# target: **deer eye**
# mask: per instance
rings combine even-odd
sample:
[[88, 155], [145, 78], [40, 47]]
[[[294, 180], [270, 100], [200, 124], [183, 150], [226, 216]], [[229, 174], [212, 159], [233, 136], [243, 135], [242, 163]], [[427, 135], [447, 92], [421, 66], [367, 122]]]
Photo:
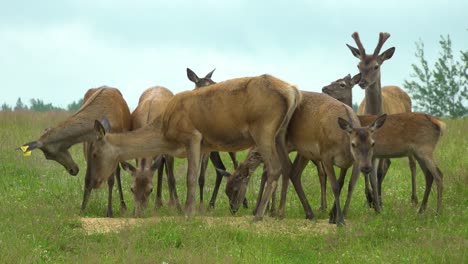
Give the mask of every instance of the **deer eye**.
[[353, 141], [352, 146], [354, 148], [356, 148], [356, 145]]
[[341, 87], [345, 87], [345, 84], [341, 83], [340, 86]]
[[134, 189], [135, 188], [131, 187], [131, 192], [134, 193]]
[[373, 143], [372, 141], [371, 146], [374, 147], [375, 143], [374, 141]]
[[374, 68], [374, 70], [377, 70], [379, 67], [379, 65], [375, 65]]
[[152, 187], [149, 191], [149, 193], [152, 193], [153, 189]]

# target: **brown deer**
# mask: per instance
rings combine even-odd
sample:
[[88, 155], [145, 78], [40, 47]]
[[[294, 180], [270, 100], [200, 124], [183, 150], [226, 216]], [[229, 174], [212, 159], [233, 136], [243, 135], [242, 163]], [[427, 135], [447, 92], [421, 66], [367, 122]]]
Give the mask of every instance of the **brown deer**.
[[[136, 167], [126, 162], [121, 163], [123, 168], [132, 174], [132, 183], [131, 190], [134, 196], [135, 208], [134, 215], [139, 217], [147, 206], [149, 197], [153, 189], [153, 176], [155, 171], [158, 170], [157, 189], [155, 204], [155, 208], [162, 206], [162, 180], [164, 167], [165, 167], [168, 180], [169, 192], [170, 198], [169, 203], [170, 207], [175, 206], [181, 211], [181, 208], [175, 185], [174, 168], [174, 157], [166, 155], [161, 155], [157, 157], [150, 156], [136, 159]], [[132, 123], [132, 131], [145, 126], [161, 115], [164, 111], [168, 103], [174, 95], [171, 91], [164, 87], [158, 86], [146, 89], [140, 97], [138, 105], [131, 115]]]
[[104, 118], [108, 121], [110, 131], [117, 132], [121, 132], [130, 130], [130, 112], [126, 103], [118, 89], [105, 86], [102, 87], [90, 89], [85, 94], [82, 107], [72, 116], [55, 127], [49, 129], [36, 141], [27, 143], [23, 146], [28, 146], [28, 150], [40, 149], [44, 154], [47, 159], [55, 160], [64, 166], [70, 174], [75, 175], [78, 173], [78, 167], [71, 157], [68, 149], [73, 145], [78, 143], [85, 142], [84, 147], [84, 153], [88, 166], [85, 180], [84, 195], [81, 210], [85, 209], [91, 190], [91, 189], [100, 187], [104, 181], [108, 182], [109, 193], [108, 200], [108, 205], [106, 215], [112, 217], [112, 190], [114, 182], [114, 172], [117, 179], [118, 187], [120, 195], [120, 204], [122, 209], [126, 208], [122, 192], [120, 177], [120, 169], [116, 164], [111, 172], [105, 175], [96, 175], [89, 177], [88, 171], [93, 148], [92, 143], [96, 138], [92, 121], [98, 119]]
[[[392, 114], [404, 112], [411, 112], [411, 99], [402, 89], [396, 86], [391, 86], [385, 87], [385, 97], [383, 94], [383, 90], [381, 86], [381, 66], [383, 62], [391, 58], [395, 51], [395, 47], [390, 48], [379, 54], [383, 45], [390, 36], [390, 34], [385, 32], [380, 32], [378, 43], [372, 55], [366, 54], [364, 47], [362, 44], [358, 33], [354, 32], [352, 36], [358, 47], [357, 49], [347, 44], [353, 55], [361, 61], [357, 64], [361, 75], [359, 86], [365, 90], [365, 98], [359, 107], [358, 114], [375, 115], [379, 115], [383, 113]], [[390, 164], [390, 159], [376, 160], [376, 166], [374, 166], [374, 170], [371, 174], [371, 182], [373, 187], [374, 207], [377, 212], [380, 211], [380, 189], [377, 185], [378, 180], [380, 186], [386, 173], [379, 173], [383, 177], [377, 180], [377, 170], [386, 172]], [[413, 158], [409, 156], [409, 164], [412, 175], [415, 175], [415, 162]], [[417, 198], [413, 197], [413, 203], [417, 202]], [[369, 192], [367, 196], [369, 200], [371, 196]]]
[[[361, 73], [359, 73], [352, 77], [349, 74], [343, 78], [337, 80], [322, 88], [322, 92], [327, 94], [336, 99], [352, 107], [352, 88], [360, 81]], [[384, 106], [388, 106], [390, 112], [391, 111], [410, 112], [410, 107], [406, 109], [394, 109], [403, 106], [402, 102], [406, 102], [406, 105], [412, 105], [408, 95], [399, 88], [394, 86], [386, 86], [382, 88], [382, 97], [384, 100]], [[416, 170], [414, 160], [411, 156], [409, 156], [411, 173], [412, 189], [411, 201], [415, 206], [418, 202], [416, 187]], [[381, 196], [381, 185], [390, 164], [389, 162], [384, 169], [380, 165], [377, 173], [378, 179], [378, 188], [379, 196]], [[401, 95], [401, 97], [394, 98], [395, 93]], [[361, 103], [361, 108], [365, 103], [364, 99]], [[369, 195], [369, 190], [366, 188], [366, 195]], [[374, 152], [374, 154], [380, 159], [379, 154]], [[358, 117], [361, 119], [361, 117], [358, 110]], [[361, 125], [368, 125], [362, 123], [362, 119], [361, 121]], [[393, 92], [400, 90], [400, 92]], [[393, 109], [390, 109], [393, 105]], [[368, 186], [366, 182], [366, 187]]]
[[[443, 174], [435, 162], [433, 157], [433, 153], [439, 140], [445, 129], [445, 124], [435, 117], [422, 113], [400, 113], [396, 114], [388, 115], [385, 123], [380, 130], [374, 134], [375, 145], [374, 148], [374, 158], [395, 158], [409, 156], [414, 156], [418, 162], [424, 174], [426, 185], [424, 196], [419, 211], [420, 214], [426, 209], [428, 199], [434, 178], [437, 186], [437, 213], [441, 213], [442, 204]], [[357, 175], [353, 175], [350, 181], [347, 199], [344, 210], [345, 215], [347, 213], [355, 183], [357, 179]], [[376, 116], [358, 116], [362, 125], [369, 124]]]
[[[206, 171], [208, 163], [208, 157], [210, 158], [213, 164], [218, 170], [216, 170], [216, 180], [211, 199], [210, 198], [209, 207], [214, 209], [217, 196], [221, 183], [223, 176], [222, 171], [226, 170], [221, 158], [219, 152], [212, 152], [208, 155], [203, 155], [199, 180], [200, 196], [200, 203], [203, 204], [203, 192], [205, 180]], [[196, 89], [217, 83], [212, 80], [212, 75], [215, 69], [210, 72], [203, 78], [199, 78], [196, 73], [191, 70], [192, 69], [186, 68], [188, 79], [194, 83], [195, 83], [195, 89]], [[228, 152], [231, 159], [235, 169], [238, 165], [235, 152]], [[243, 200], [244, 207], [248, 208], [247, 200]]]
[[[339, 195], [339, 182], [344, 181], [344, 174], [337, 180], [333, 167], [334, 165], [346, 170], [356, 161], [352, 174], [357, 174], [361, 171], [367, 173], [371, 171], [372, 151], [372, 134], [385, 122], [385, 115], [376, 119], [372, 124], [367, 127], [361, 128], [357, 117], [348, 106], [324, 94], [302, 91], [303, 99], [291, 119], [287, 132], [287, 142], [289, 150], [298, 152], [298, 156], [294, 162], [290, 177], [306, 213], [306, 218], [311, 219], [315, 217], [304, 193], [300, 178], [302, 172], [309, 160], [320, 162], [330, 180], [335, 200], [335, 205], [330, 214], [330, 223], [344, 224], [344, 219], [341, 210]], [[229, 179], [226, 189], [231, 205], [239, 205], [245, 194], [248, 178], [237, 178]], [[280, 217], [284, 216], [284, 211], [288, 177], [283, 177], [283, 182], [279, 212]], [[246, 175], [251, 171], [245, 169], [245, 165], [250, 169], [249, 165], [262, 158], [252, 151], [247, 159], [249, 164], [239, 166], [238, 170], [245, 170], [241, 175]], [[357, 133], [364, 135], [358, 138], [358, 142], [350, 141], [350, 137]], [[263, 185], [261, 183], [260, 196], [262, 192]], [[346, 134], [343, 130], [350, 132]], [[252, 159], [251, 155], [255, 155]]]
[[[187, 187], [187, 196], [185, 208], [186, 215], [190, 216], [194, 214], [195, 187], [196, 178], [200, 169], [200, 154], [215, 151], [237, 151], [256, 146], [263, 158], [268, 172], [268, 177], [265, 192], [254, 220], [259, 220], [263, 218], [267, 202], [276, 186], [281, 172], [288, 176], [290, 165], [285, 144], [285, 137], [287, 126], [297, 106], [301, 100], [301, 93], [293, 86], [272, 76], [262, 75], [263, 76], [234, 79], [211, 85], [202, 89], [183, 92], [176, 95], [169, 102], [162, 116], [143, 128], [127, 133], [106, 133], [105, 123], [95, 122], [97, 140], [92, 163], [89, 170], [90, 174], [105, 175], [111, 173], [118, 162], [138, 157], [153, 156], [160, 154], [165, 154], [188, 158]], [[243, 105], [241, 111], [235, 106]]]

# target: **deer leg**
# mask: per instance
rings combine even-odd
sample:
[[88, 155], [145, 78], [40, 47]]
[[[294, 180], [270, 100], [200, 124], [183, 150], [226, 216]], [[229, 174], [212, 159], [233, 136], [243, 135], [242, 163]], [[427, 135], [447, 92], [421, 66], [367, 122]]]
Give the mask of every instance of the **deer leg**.
[[280, 201], [279, 214], [278, 213], [279, 218], [284, 218], [285, 214], [285, 208], [287, 192], [292, 165], [291, 160], [290, 162], [288, 150], [286, 146], [286, 130], [281, 129], [275, 140], [276, 145], [277, 149], [278, 157], [280, 159], [281, 165], [282, 184], [281, 191], [281, 197]]
[[168, 184], [170, 196], [169, 206], [173, 208], [174, 206], [180, 211], [182, 211], [180, 202], [178, 196], [176, 186], [176, 182], [174, 174], [174, 157], [166, 155], [164, 157], [166, 169], [167, 176], [168, 180]]
[[370, 181], [369, 179], [370, 175], [368, 174], [364, 174], [365, 184], [365, 191], [366, 199], [370, 208], [374, 207], [373, 206], [373, 200], [372, 191], [370, 187]]
[[263, 171], [261, 179], [260, 187], [257, 198], [256, 203], [256, 205], [253, 211], [253, 215], [256, 215], [257, 213], [258, 208], [260, 204], [263, 195], [265, 184], [266, 184], [267, 176], [268, 173], [265, 164], [263, 170]]
[[341, 210], [340, 201], [340, 191], [339, 182], [337, 181], [331, 160], [322, 160], [322, 163], [324, 167], [327, 177], [329, 178], [332, 189], [334, 195], [335, 201], [334, 205], [331, 210], [330, 213], [329, 223], [334, 224], [336, 223], [339, 226], [345, 225], [343, 214]]
[[442, 178], [443, 176], [439, 168], [435, 164], [432, 157], [422, 157], [417, 159], [424, 173], [426, 180], [426, 188], [421, 206], [419, 212], [420, 213], [426, 210], [428, 198], [431, 191], [432, 184], [435, 178], [437, 189], [437, 213], [440, 213], [442, 205]]
[[293, 163], [293, 165], [291, 171], [290, 178], [292, 182], [296, 192], [300, 200], [305, 212], [306, 218], [311, 220], [315, 217], [313, 212], [308, 201], [304, 192], [301, 180], [302, 173], [306, 166], [308, 161], [308, 159], [307, 159], [298, 153]]
[[108, 204], [106, 213], [106, 217], [113, 217], [112, 202], [112, 194], [114, 183], [114, 175], [110, 175], [112, 176], [108, 179]]
[[314, 163], [317, 169], [317, 172], [319, 179], [321, 191], [321, 196], [320, 209], [318, 209], [322, 212], [324, 212], [327, 207], [326, 188], [327, 177], [324, 171], [322, 163], [317, 161], [311, 160], [312, 163]]
[[[223, 176], [217, 169], [216, 172], [216, 179], [214, 189], [210, 200], [209, 205], [210, 208], [214, 208], [219, 189], [222, 181]], [[215, 168], [225, 171], [226, 169], [221, 159], [219, 152], [211, 152], [210, 155], [210, 159], [213, 164]]]
[[200, 171], [201, 151], [201, 134], [196, 134], [188, 146], [186, 151], [187, 151], [188, 166], [187, 175], [187, 194], [185, 208], [185, 212], [186, 216], [190, 217], [194, 215], [194, 209], [196, 189], [196, 180], [198, 175]]
[[208, 163], [208, 157], [210, 157], [206, 154], [201, 154], [200, 167], [200, 172], [198, 181], [199, 185], [200, 193], [200, 208], [203, 208], [204, 193], [203, 188], [204, 190], [206, 170]]
[[[155, 204], [155, 208], [161, 208], [163, 204], [162, 199], [162, 185], [164, 168], [164, 164], [165, 162], [163, 157], [163, 160], [157, 171], [157, 186]], [[167, 173], [167, 170], [166, 171]]]
[[382, 205], [382, 184], [385, 177], [387, 173], [391, 163], [391, 160], [389, 159], [381, 159], [380, 158], [379, 163], [377, 170], [377, 171], [378, 191], [380, 200], [380, 205]]
[[373, 165], [370, 178], [372, 189], [374, 210], [378, 213], [380, 212], [380, 201], [378, 192], [377, 179], [377, 172], [379, 160], [377, 159], [376, 158], [373, 162]]
[[123, 194], [121, 180], [121, 170], [119, 165], [117, 165], [116, 171], [115, 173], [117, 181], [118, 193], [119, 191], [120, 207], [121, 211], [126, 211], [127, 209], [124, 199]]
[[346, 217], [348, 212], [351, 200], [352, 194], [354, 190], [355, 185], [360, 174], [359, 167], [357, 164], [353, 164], [353, 167], [351, 179], [350, 179], [348, 187], [347, 200], [346, 198], [345, 206], [343, 212], [344, 217]]
[[412, 189], [412, 193], [411, 200], [413, 205], [417, 205], [418, 204], [418, 200], [416, 186], [416, 164], [413, 156], [408, 156], [409, 165], [411, 173]]
[[228, 152], [229, 155], [233, 163], [234, 169], [237, 169], [238, 165], [238, 162], [236, 158], [236, 152]]
[[84, 213], [85, 207], [86, 209], [87, 203], [88, 203], [92, 188], [91, 185], [91, 181], [87, 176], [85, 179], [84, 189], [84, 193], [81, 208], [81, 213]]
[[[276, 186], [272, 193], [271, 197], [271, 201], [267, 204], [269, 204], [269, 212], [271, 217], [275, 217], [277, 215], [276, 208]], [[285, 215], [281, 216], [284, 217], [284, 216]], [[268, 206], [267, 209], [268, 211]]]

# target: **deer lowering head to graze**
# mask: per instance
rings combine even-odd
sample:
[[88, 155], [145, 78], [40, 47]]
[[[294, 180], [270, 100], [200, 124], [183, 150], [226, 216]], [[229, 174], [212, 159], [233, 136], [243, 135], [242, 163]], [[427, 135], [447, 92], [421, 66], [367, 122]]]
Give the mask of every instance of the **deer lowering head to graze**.
[[[296, 160], [291, 171], [290, 177], [298, 194], [308, 219], [312, 219], [314, 215], [303, 190], [300, 175], [309, 160], [321, 162], [331, 182], [336, 205], [331, 213], [330, 222], [340, 224], [344, 224], [339, 197], [339, 182], [344, 179], [337, 180], [333, 169], [334, 165], [346, 170], [356, 161], [354, 174], [358, 173], [358, 169], [367, 173], [371, 170], [372, 152], [372, 134], [384, 123], [385, 115], [378, 119], [368, 127], [361, 128], [357, 117], [348, 106], [326, 95], [302, 91], [303, 99], [291, 119], [287, 132], [287, 142], [289, 151], [297, 151], [300, 158]], [[231, 206], [239, 205], [248, 182], [239, 176], [228, 181], [227, 188]], [[280, 207], [280, 215], [284, 214], [287, 183], [287, 176], [283, 183]], [[257, 164], [259, 158], [251, 157], [257, 153], [251, 152], [246, 160], [252, 164]], [[350, 141], [351, 133], [359, 133], [363, 135], [355, 142]], [[243, 169], [245, 165], [241, 163], [239, 170]], [[351, 145], [356, 145], [352, 152]], [[240, 173], [241, 176], [248, 173]]]
[[[163, 169], [165, 164], [168, 179], [170, 199], [169, 205], [176, 206], [180, 209], [180, 205], [175, 186], [175, 180], [173, 172], [174, 166], [174, 158], [170, 156], [164, 156], [162, 155], [157, 157], [151, 156], [136, 159], [136, 167], [126, 162], [122, 162], [122, 167], [131, 173], [132, 177], [132, 182], [131, 191], [133, 194], [135, 206], [134, 216], [140, 216], [143, 211], [147, 206], [149, 197], [153, 189], [153, 176], [155, 171], [158, 170], [158, 175], [157, 192], [155, 206], [159, 208], [162, 204], [161, 191], [162, 193], [162, 183]], [[171, 91], [164, 87], [158, 86], [146, 89], [140, 97], [138, 105], [131, 115], [132, 125], [132, 131], [145, 126], [161, 115], [164, 111], [168, 103], [174, 95]]]
[[[428, 199], [433, 181], [436, 180], [437, 190], [437, 212], [441, 212], [442, 202], [443, 175], [434, 160], [433, 154], [440, 137], [445, 129], [445, 124], [435, 117], [421, 113], [400, 113], [398, 114], [388, 115], [385, 123], [380, 130], [374, 134], [375, 145], [374, 150], [374, 158], [395, 158], [409, 156], [415, 157], [424, 173], [426, 185], [424, 196], [419, 212], [423, 212], [426, 208]], [[360, 116], [359, 118], [362, 125], [365, 125], [372, 121], [376, 116]], [[351, 190], [348, 191], [348, 198], [345, 207], [345, 215], [349, 204], [350, 196], [356, 180], [356, 178], [352, 178], [350, 185]]]
[[[262, 202], [255, 218], [258, 220], [262, 218], [268, 201], [277, 185], [278, 179], [282, 170], [288, 173], [290, 167], [285, 144], [285, 136], [288, 123], [301, 99], [301, 93], [293, 86], [272, 76], [266, 75], [251, 77], [229, 80], [200, 89], [179, 93], [170, 100], [161, 118], [155, 120], [147, 126], [128, 133], [107, 133], [99, 121], [95, 122], [97, 140], [94, 154], [97, 158], [92, 160], [89, 170], [91, 174], [105, 175], [111, 173], [117, 162], [139, 157], [153, 156], [164, 154], [188, 158], [186, 214], [190, 216], [194, 214], [195, 190], [196, 179], [200, 168], [200, 154], [215, 151], [237, 151], [256, 146], [264, 160], [268, 173], [268, 179]], [[243, 105], [242, 109], [237, 108], [238, 105]]]
[[[55, 127], [48, 129], [38, 140], [26, 144], [30, 150], [37, 148], [42, 150], [47, 159], [51, 159], [60, 163], [73, 175], [78, 174], [78, 167], [72, 159], [68, 150], [73, 145], [79, 143], [84, 142], [84, 151], [85, 157], [88, 163], [93, 157], [88, 155], [92, 150], [92, 143], [96, 138], [94, 127], [92, 123], [94, 120], [104, 118], [108, 121], [110, 131], [119, 132], [130, 130], [130, 113], [126, 103], [118, 89], [105, 86], [89, 89], [85, 94], [82, 107], [72, 116]], [[107, 181], [109, 186], [109, 201], [107, 211], [107, 216], [112, 216], [112, 208], [111, 204], [112, 190], [114, 180], [113, 173], [105, 175], [97, 175], [91, 179], [87, 173], [85, 179], [85, 183], [84, 196], [82, 206], [82, 210], [84, 210], [92, 188], [97, 188], [101, 186], [103, 182]], [[119, 170], [116, 165], [113, 172], [117, 172], [117, 180], [120, 193], [121, 207], [125, 207], [121, 190]]]

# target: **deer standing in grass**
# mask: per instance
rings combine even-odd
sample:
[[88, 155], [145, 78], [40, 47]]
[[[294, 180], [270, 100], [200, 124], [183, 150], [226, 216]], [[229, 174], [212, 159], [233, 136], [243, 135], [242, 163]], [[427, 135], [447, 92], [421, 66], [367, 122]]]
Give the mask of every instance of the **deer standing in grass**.
[[130, 112], [126, 103], [118, 89], [105, 86], [102, 87], [90, 89], [85, 94], [82, 107], [72, 116], [55, 127], [48, 129], [37, 141], [33, 141], [25, 144], [29, 150], [40, 149], [44, 154], [47, 159], [56, 161], [63, 165], [71, 175], [76, 175], [79, 171], [78, 167], [72, 158], [68, 150], [72, 145], [83, 142], [85, 158], [87, 162], [87, 171], [85, 179], [84, 195], [81, 210], [85, 209], [90, 193], [93, 188], [98, 188], [107, 180], [109, 193], [108, 198], [108, 204], [106, 216], [112, 217], [112, 191], [114, 183], [114, 174], [117, 178], [117, 181], [120, 198], [120, 205], [122, 209], [127, 209], [123, 197], [120, 176], [120, 169], [116, 164], [108, 174], [104, 175], [94, 175], [91, 178], [88, 172], [90, 161], [93, 157], [90, 153], [93, 152], [93, 142], [96, 138], [92, 121], [105, 117], [109, 124], [110, 131], [115, 132], [121, 132], [130, 130]]
[[[348, 169], [356, 161], [353, 170], [353, 174], [359, 174], [359, 170], [366, 173], [370, 172], [371, 168], [373, 142], [372, 135], [385, 121], [385, 116], [380, 117], [367, 127], [360, 127], [358, 118], [351, 108], [328, 96], [323, 94], [302, 91], [303, 99], [291, 119], [287, 132], [287, 144], [290, 151], [296, 150], [298, 154], [294, 162], [290, 175], [291, 180], [297, 192], [306, 213], [306, 218], [313, 219], [314, 215], [306, 197], [301, 182], [301, 174], [309, 160], [321, 163], [331, 183], [335, 201], [334, 206], [330, 214], [330, 223], [345, 224], [340, 204], [339, 182], [344, 181], [344, 174], [340, 174], [340, 179], [336, 178], [333, 166], [337, 166], [342, 169]], [[248, 181], [244, 174], [244, 178], [231, 178], [226, 186], [226, 191], [230, 199], [231, 205], [238, 205], [244, 196]], [[283, 218], [284, 214], [288, 177], [283, 177], [283, 181], [279, 211], [279, 216]], [[246, 160], [251, 162], [264, 156], [251, 152]], [[249, 164], [242, 163], [237, 170], [244, 170]], [[262, 180], [258, 201], [262, 199], [263, 179]], [[355, 138], [356, 133], [364, 136]], [[352, 131], [347, 133], [344, 131]]]
[[[268, 178], [264, 194], [255, 218], [260, 221], [263, 217], [267, 202], [276, 186], [281, 172], [285, 174], [289, 173], [290, 165], [285, 144], [285, 135], [288, 124], [296, 108], [301, 103], [301, 94], [296, 87], [269, 75], [234, 79], [211, 85], [202, 89], [180, 93], [174, 96], [169, 102], [162, 116], [143, 128], [127, 133], [106, 133], [107, 127], [99, 121], [95, 122], [95, 133], [98, 138], [94, 154], [97, 158], [93, 160], [89, 170], [91, 174], [109, 174], [118, 162], [134, 158], [167, 154], [179, 157], [187, 157], [188, 161], [187, 182], [187, 195], [185, 207], [186, 216], [194, 215], [194, 210], [196, 178], [200, 170], [201, 154], [213, 151], [237, 151], [256, 146], [263, 158], [268, 172]], [[243, 105], [242, 109], [238, 109], [237, 105]]]
[[[200, 175], [199, 180], [200, 196], [200, 200], [201, 206], [203, 203], [203, 190], [204, 188], [206, 171], [208, 163], [208, 158], [210, 158], [212, 162], [215, 167], [222, 170], [226, 170], [226, 169], [221, 159], [219, 152], [215, 151], [208, 154], [204, 154], [202, 157], [202, 161]], [[188, 79], [195, 84], [195, 89], [199, 89], [203, 87], [211, 85], [217, 83], [212, 80], [212, 75], [215, 69], [210, 72], [203, 78], [198, 77], [196, 73], [191, 70], [192, 69], [186, 68]], [[222, 173], [216, 170], [216, 180], [213, 192], [209, 204], [210, 208], [214, 208], [217, 196], [221, 182], [223, 177]], [[231, 159], [235, 169], [238, 165], [235, 152], [228, 152]], [[247, 207], [247, 200], [244, 201], [244, 206]]]
[[[433, 154], [437, 143], [445, 127], [443, 122], [432, 116], [420, 113], [401, 113], [387, 116], [387, 120], [385, 124], [375, 135], [376, 146], [374, 149], [374, 157], [379, 158], [412, 157], [416, 157], [425, 176], [426, 182], [426, 189], [420, 212], [424, 211], [427, 205], [427, 200], [433, 181], [431, 178], [436, 177], [436, 181], [438, 188], [438, 202], [437, 211], [441, 211], [442, 189], [442, 173], [433, 159]], [[360, 73], [352, 77], [350, 75], [338, 80], [323, 88], [323, 92], [347, 104], [351, 104], [352, 100], [352, 89], [355, 84], [359, 82], [360, 77]], [[358, 115], [361, 125], [368, 125], [374, 118], [368, 115]], [[412, 198], [416, 197], [415, 179], [412, 178]], [[350, 202], [346, 202], [344, 213], [346, 215]], [[354, 188], [354, 183], [350, 183], [350, 188]], [[412, 177], [415, 176], [412, 172]], [[348, 193], [349, 200], [351, 199]]]
[[[136, 167], [126, 162], [121, 163], [123, 168], [132, 174], [132, 182], [131, 191], [134, 197], [135, 208], [134, 215], [139, 217], [147, 206], [149, 197], [153, 189], [153, 176], [155, 171], [158, 170], [156, 199], [155, 204], [156, 208], [162, 206], [162, 181], [164, 168], [165, 166], [168, 182], [170, 199], [169, 204], [170, 207], [176, 206], [180, 210], [181, 208], [176, 189], [174, 173], [174, 157], [167, 155], [161, 155], [157, 157], [152, 156], [136, 159]], [[140, 97], [138, 105], [131, 115], [132, 123], [132, 131], [141, 128], [149, 124], [163, 113], [168, 103], [174, 95], [171, 91], [164, 87], [158, 86], [146, 89]]]
[[[357, 32], [353, 32], [352, 36], [358, 47], [357, 49], [347, 44], [353, 55], [360, 60], [358, 67], [360, 74], [359, 86], [365, 90], [365, 98], [361, 103], [358, 110], [358, 115], [379, 115], [384, 113], [391, 114], [406, 112], [411, 112], [411, 100], [407, 93], [397, 86], [391, 86], [381, 87], [381, 64], [393, 56], [395, 50], [394, 46], [379, 54], [382, 47], [385, 42], [390, 36], [390, 34], [381, 32], [379, 35], [379, 40], [373, 54], [367, 55]], [[366, 192], [369, 202], [373, 199], [375, 211], [380, 211], [381, 185], [390, 164], [390, 159], [376, 159], [374, 169], [370, 176], [373, 189], [373, 196], [367, 187]], [[408, 156], [412, 178], [413, 188], [413, 193], [412, 200], [413, 204], [417, 204], [417, 199], [415, 187], [416, 167], [413, 156]], [[366, 187], [368, 181], [366, 175]]]

